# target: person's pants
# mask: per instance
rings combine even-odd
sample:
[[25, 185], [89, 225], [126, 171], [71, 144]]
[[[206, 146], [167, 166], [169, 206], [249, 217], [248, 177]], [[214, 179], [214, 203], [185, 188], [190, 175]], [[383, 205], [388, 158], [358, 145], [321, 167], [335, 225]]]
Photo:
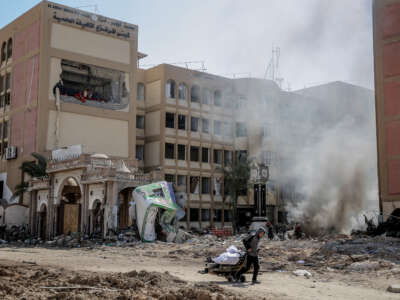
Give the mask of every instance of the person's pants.
[[257, 277], [259, 269], [259, 260], [257, 256], [252, 256], [248, 255], [247, 258], [247, 262], [246, 266], [237, 272], [236, 277], [237, 278], [239, 279], [241, 275], [247, 272], [251, 267], [253, 265], [254, 270], [253, 271], [253, 276], [252, 280], [255, 281], [257, 280]]

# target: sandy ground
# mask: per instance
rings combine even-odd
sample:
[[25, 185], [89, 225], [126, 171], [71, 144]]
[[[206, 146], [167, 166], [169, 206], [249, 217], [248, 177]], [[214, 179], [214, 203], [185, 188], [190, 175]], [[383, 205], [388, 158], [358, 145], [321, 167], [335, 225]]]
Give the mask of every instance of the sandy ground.
[[[0, 248], [0, 260], [29, 263], [76, 271], [115, 272], [129, 272], [133, 270], [140, 270], [164, 272], [166, 271], [184, 280], [199, 283], [215, 283], [224, 288], [239, 295], [244, 295], [259, 299], [328, 299], [371, 299], [378, 300], [400, 299], [400, 294], [395, 294], [385, 291], [390, 284], [400, 284], [400, 275], [392, 276], [378, 271], [366, 273], [356, 273], [329, 271], [323, 272], [314, 272], [310, 279], [295, 276], [290, 272], [268, 271], [261, 274], [259, 278], [262, 283], [257, 285], [234, 283], [228, 283], [224, 278], [209, 274], [201, 274], [197, 272], [204, 267], [204, 258], [194, 258], [190, 255], [185, 255], [185, 251], [189, 252], [192, 246], [184, 244], [182, 245], [148, 245], [131, 248], [109, 247], [60, 249], [56, 248], [26, 247], [10, 247]], [[246, 277], [250, 279], [250, 273]]]

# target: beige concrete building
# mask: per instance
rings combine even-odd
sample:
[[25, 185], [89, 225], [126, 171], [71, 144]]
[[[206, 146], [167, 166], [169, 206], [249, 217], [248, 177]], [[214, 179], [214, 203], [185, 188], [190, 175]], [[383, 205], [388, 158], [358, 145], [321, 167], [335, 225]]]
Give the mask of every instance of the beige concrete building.
[[[181, 224], [186, 227], [216, 227], [231, 226], [230, 200], [224, 197], [222, 167], [240, 155], [255, 157], [265, 156], [260, 125], [249, 122], [249, 116], [242, 108], [275, 88], [263, 81], [251, 83], [262, 86], [260, 95], [250, 94], [249, 81], [234, 80], [205, 73], [163, 64], [146, 70], [137, 68], [138, 60], [146, 56], [138, 52], [138, 26], [50, 2], [43, 1], [0, 31], [1, 52], [0, 81], [0, 149], [2, 157], [0, 161], [0, 179], [3, 183], [2, 198], [10, 204], [22, 206], [32, 231], [44, 237], [74, 231], [94, 233], [99, 227], [104, 235], [109, 230], [129, 226], [132, 221], [128, 214], [131, 192], [134, 187], [161, 178], [176, 184], [177, 189], [188, 201], [187, 217]], [[30, 180], [30, 192], [21, 199], [12, 197], [15, 186], [28, 178], [18, 169], [22, 162], [32, 160], [31, 152], [44, 153], [49, 159], [46, 178]], [[242, 192], [239, 200], [240, 216], [249, 219], [254, 205], [251, 189]], [[277, 221], [278, 193], [273, 197], [267, 197], [272, 210], [271, 216]]]

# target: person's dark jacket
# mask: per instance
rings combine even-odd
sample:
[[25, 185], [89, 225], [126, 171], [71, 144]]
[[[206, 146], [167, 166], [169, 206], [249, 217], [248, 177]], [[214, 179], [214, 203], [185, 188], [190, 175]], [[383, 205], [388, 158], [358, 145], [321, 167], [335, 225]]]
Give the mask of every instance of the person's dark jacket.
[[250, 247], [248, 251], [248, 255], [250, 256], [257, 257], [258, 255], [258, 245], [260, 240], [259, 235], [261, 232], [265, 232], [261, 229], [259, 229], [255, 234], [255, 236], [251, 239], [250, 243]]

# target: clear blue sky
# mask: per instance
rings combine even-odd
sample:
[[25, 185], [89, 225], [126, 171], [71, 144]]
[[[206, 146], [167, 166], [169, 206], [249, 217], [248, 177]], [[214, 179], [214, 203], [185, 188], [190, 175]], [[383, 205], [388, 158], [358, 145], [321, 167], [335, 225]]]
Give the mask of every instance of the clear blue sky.
[[[149, 55], [142, 64], [152, 64], [204, 60], [209, 72], [221, 75], [246, 72], [255, 77], [262, 77], [271, 56], [272, 46], [281, 46], [280, 73], [290, 85], [292, 89], [297, 89], [317, 83], [340, 80], [367, 87], [373, 88], [372, 18], [371, 0], [254, 0], [250, 1], [228, 0], [99, 0], [62, 0], [56, 2], [74, 7], [78, 7], [97, 4], [100, 14], [139, 25], [139, 50]], [[38, 3], [38, 0], [0, 0], [0, 27], [2, 27]], [[84, 9], [94, 12], [93, 6]]]

